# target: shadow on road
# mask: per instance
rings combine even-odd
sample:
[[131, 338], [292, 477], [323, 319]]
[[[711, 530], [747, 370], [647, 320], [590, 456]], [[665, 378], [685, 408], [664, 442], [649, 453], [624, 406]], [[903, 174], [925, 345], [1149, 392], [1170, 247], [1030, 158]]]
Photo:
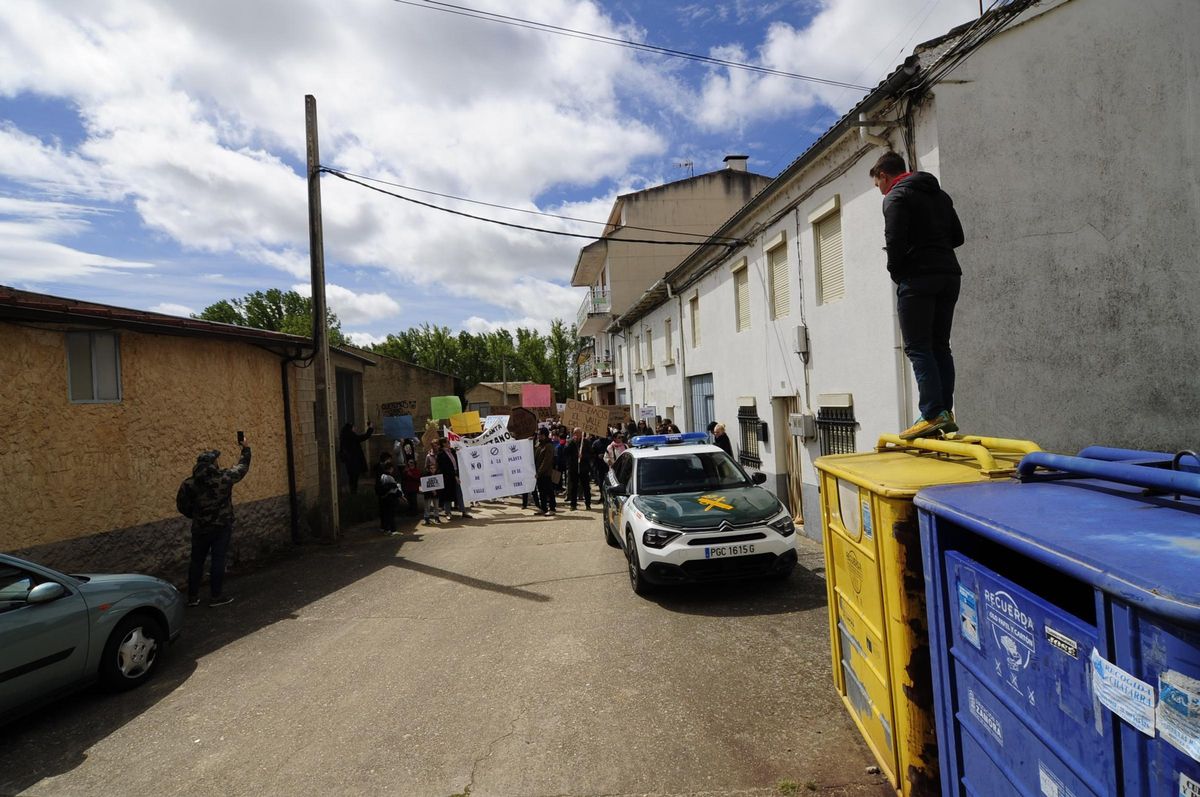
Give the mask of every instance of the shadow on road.
[[543, 594], [463, 575], [455, 572], [408, 560], [401, 557], [392, 562], [393, 566], [409, 570], [426, 575], [444, 579], [473, 588], [500, 593], [508, 596], [536, 602], [549, 602], [553, 598]]
[[826, 585], [823, 579], [802, 567], [798, 567], [788, 579], [781, 581], [754, 581], [685, 585], [660, 589], [650, 595], [650, 599], [669, 611], [706, 616], [748, 616], [782, 614], [813, 610], [827, 605]]
[[[174, 692], [193, 674], [200, 658], [280, 620], [296, 618], [298, 610], [383, 568], [396, 566], [396, 554], [404, 544], [422, 539], [413, 531], [396, 537], [381, 537], [371, 522], [345, 531], [338, 545], [305, 544], [285, 551], [282, 556], [256, 571], [242, 575], [231, 573], [227, 579], [227, 592], [236, 598], [233, 604], [217, 608], [202, 606], [187, 609], [182, 636], [170, 647], [150, 683], [132, 691], [113, 695], [95, 687], [51, 704], [0, 728], [0, 795], [18, 794], [44, 779], [68, 772], [85, 761], [90, 748]], [[547, 596], [521, 590], [510, 590], [529, 600], [550, 600]], [[470, 585], [507, 591], [511, 589], [481, 581]], [[410, 570], [426, 569], [405, 561]], [[440, 577], [456, 576], [441, 570]], [[456, 580], [476, 581], [459, 575]]]

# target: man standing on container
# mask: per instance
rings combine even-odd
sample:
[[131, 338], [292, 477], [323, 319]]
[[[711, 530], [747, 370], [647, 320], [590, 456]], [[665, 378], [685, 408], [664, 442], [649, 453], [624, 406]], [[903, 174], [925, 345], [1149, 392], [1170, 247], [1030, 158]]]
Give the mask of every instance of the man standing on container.
[[898, 317], [906, 355], [910, 358], [918, 388], [918, 405], [921, 416], [917, 422], [899, 435], [905, 440], [958, 431], [952, 408], [956, 374], [950, 344], [953, 315], [960, 288], [961, 270], [953, 249], [963, 245], [964, 234], [952, 201], [931, 173], [907, 171], [902, 157], [890, 151], [879, 158], [869, 173], [884, 198], [882, 207], [885, 223], [885, 238], [888, 272], [896, 285]]

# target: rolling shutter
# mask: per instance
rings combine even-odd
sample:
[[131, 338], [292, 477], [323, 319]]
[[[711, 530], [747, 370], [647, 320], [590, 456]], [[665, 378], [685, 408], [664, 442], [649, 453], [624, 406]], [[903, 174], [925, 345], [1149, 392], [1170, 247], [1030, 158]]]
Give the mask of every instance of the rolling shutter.
[[845, 290], [844, 281], [842, 234], [840, 222], [840, 212], [835, 212], [826, 217], [815, 225], [814, 233], [817, 244], [817, 259], [819, 294], [821, 303], [836, 301], [843, 298]]
[[787, 247], [782, 245], [774, 248], [767, 253], [772, 295], [772, 318], [779, 318], [787, 316], [790, 312], [790, 287], [787, 263]]
[[748, 270], [744, 268], [734, 274], [735, 303], [736, 313], [736, 331], [740, 332], [750, 328], [749, 290], [748, 283]]

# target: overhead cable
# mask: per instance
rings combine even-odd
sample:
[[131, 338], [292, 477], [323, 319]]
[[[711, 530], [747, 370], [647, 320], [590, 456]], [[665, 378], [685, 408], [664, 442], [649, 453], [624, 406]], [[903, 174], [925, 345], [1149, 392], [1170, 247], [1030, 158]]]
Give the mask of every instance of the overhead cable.
[[392, 0], [397, 3], [518, 27], [632, 49], [749, 71], [761, 74], [798, 80], [837, 87], [867, 91], [869, 87], [841, 81], [796, 73], [663, 47], [549, 24], [432, 0], [421, 2], [414, 0]]
[[[569, 216], [487, 202], [419, 188], [342, 170], [335, 170], [340, 174], [375, 183], [415, 192], [482, 206], [581, 223], [603, 226], [607, 226], [609, 222], [585, 219]], [[668, 230], [630, 225], [620, 225], [621, 229], [677, 235], [685, 235], [690, 233], [674, 230]], [[741, 239], [713, 235], [711, 238], [739, 242]]]
[[[417, 205], [466, 218], [507, 227], [557, 236], [591, 240], [599, 240], [605, 237], [600, 236], [549, 229], [517, 224], [475, 215], [429, 203], [389, 191], [354, 178], [337, 170], [322, 166], [318, 170], [359, 186]], [[622, 238], [608, 240], [626, 243], [675, 246], [703, 246], [718, 245], [730, 248], [735, 248], [745, 242], [706, 239], [701, 241], [693, 240], [684, 240], [674, 241], [647, 239]]]

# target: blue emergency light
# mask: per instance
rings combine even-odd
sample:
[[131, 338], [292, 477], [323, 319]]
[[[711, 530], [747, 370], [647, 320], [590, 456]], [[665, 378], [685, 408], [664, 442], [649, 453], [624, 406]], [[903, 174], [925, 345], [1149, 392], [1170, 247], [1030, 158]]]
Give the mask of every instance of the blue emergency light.
[[634, 436], [629, 443], [635, 448], [641, 448], [704, 442], [708, 441], [708, 434], [700, 432], [645, 435]]

